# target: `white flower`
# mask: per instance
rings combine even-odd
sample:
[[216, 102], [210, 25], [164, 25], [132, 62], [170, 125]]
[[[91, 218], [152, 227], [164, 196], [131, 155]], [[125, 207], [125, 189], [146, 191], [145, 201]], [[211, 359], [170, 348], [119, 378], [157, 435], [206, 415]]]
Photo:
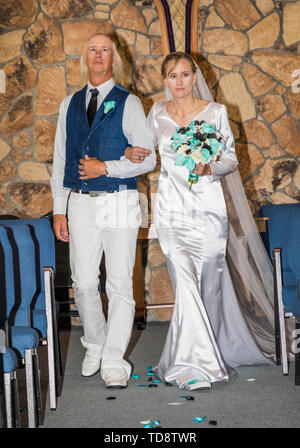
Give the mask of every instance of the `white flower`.
[[184, 145], [181, 145], [177, 151], [177, 154], [186, 154], [186, 151], [190, 149], [190, 147], [186, 144], [182, 144]]
[[198, 148], [197, 150], [193, 151], [191, 155], [191, 158], [196, 162], [194, 163], [199, 163], [201, 159], [201, 152]]

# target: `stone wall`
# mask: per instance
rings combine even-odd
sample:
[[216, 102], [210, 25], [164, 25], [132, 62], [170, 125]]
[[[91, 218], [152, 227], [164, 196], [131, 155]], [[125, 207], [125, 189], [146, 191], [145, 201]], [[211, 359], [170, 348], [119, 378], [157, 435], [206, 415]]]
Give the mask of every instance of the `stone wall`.
[[[97, 31], [113, 31], [117, 34], [122, 58], [128, 74], [128, 88], [140, 96], [147, 113], [153, 103], [164, 99], [160, 71], [163, 54], [160, 24], [156, 7], [157, 1], [145, 0], [8, 0], [0, 3], [0, 68], [6, 73], [0, 79], [0, 213], [26, 217], [39, 217], [53, 210], [49, 180], [51, 174], [54, 138], [60, 102], [66, 95], [80, 88], [79, 71], [79, 59], [83, 43], [89, 35]], [[216, 100], [226, 104], [235, 138], [240, 170], [252, 211], [256, 213], [261, 204], [295, 202], [300, 200], [300, 137], [299, 133], [300, 97], [297, 81], [300, 76], [300, 1], [246, 0], [199, 0], [198, 17], [198, 61]], [[164, 257], [156, 240], [144, 242], [145, 294], [149, 303], [173, 302], [173, 294]], [[183, 18], [186, 3], [182, 0], [174, 0], [171, 5], [171, 14], [179, 16], [174, 29], [176, 48], [183, 50]], [[160, 167], [158, 160], [156, 171], [139, 178], [139, 190], [149, 198], [156, 190]], [[150, 311], [149, 319], [169, 320], [172, 309]], [[152, 205], [150, 200], [143, 208], [147, 211]]]
[[[2, 214], [11, 214], [21, 217], [37, 217], [52, 211], [52, 202], [49, 180], [51, 173], [55, 131], [60, 102], [66, 95], [80, 88], [79, 67], [79, 59], [84, 43], [88, 36], [98, 31], [116, 31], [119, 40], [123, 59], [128, 75], [128, 88], [141, 96], [147, 111], [157, 98], [162, 88], [159, 69], [163, 54], [160, 35], [160, 27], [156, 10], [151, 3], [145, 1], [109, 0], [99, 2], [87, 0], [67, 0], [60, 2], [53, 0], [9, 0], [0, 4], [1, 29], [0, 42], [0, 68], [5, 71], [6, 83], [5, 93], [0, 93], [0, 184], [0, 208]], [[146, 178], [140, 182], [146, 184], [140, 188], [145, 191], [150, 181]]]
[[300, 128], [299, 124], [300, 110], [300, 1], [244, 0], [200, 0], [198, 29], [199, 39], [199, 63], [217, 101], [226, 104], [235, 138], [240, 170], [249, 202], [254, 214], [264, 204], [274, 204], [300, 202]]

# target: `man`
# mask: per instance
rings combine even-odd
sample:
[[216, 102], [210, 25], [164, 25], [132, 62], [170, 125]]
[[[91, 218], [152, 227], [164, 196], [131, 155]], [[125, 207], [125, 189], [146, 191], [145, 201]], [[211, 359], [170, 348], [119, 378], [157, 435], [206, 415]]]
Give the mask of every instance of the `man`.
[[[58, 239], [70, 243], [70, 261], [75, 300], [85, 333], [81, 339], [86, 352], [82, 365], [82, 376], [87, 377], [94, 375], [101, 369], [101, 375], [108, 388], [125, 388], [132, 372], [129, 364], [123, 357], [131, 337], [135, 308], [132, 287], [132, 277], [140, 215], [136, 176], [154, 169], [156, 161], [155, 154], [146, 126], [146, 120], [140, 99], [113, 82], [112, 74], [121, 61], [111, 36], [97, 33], [89, 39], [82, 58], [83, 66], [88, 76], [88, 83], [82, 90], [65, 98], [61, 104], [57, 126], [51, 187], [54, 200], [54, 232]], [[99, 290], [99, 267], [103, 251], [105, 255], [107, 283], [106, 290], [109, 301], [107, 322], [104, 318]], [[126, 147], [132, 147], [140, 163], [136, 164], [123, 157]], [[151, 148], [146, 151], [139, 147]]]

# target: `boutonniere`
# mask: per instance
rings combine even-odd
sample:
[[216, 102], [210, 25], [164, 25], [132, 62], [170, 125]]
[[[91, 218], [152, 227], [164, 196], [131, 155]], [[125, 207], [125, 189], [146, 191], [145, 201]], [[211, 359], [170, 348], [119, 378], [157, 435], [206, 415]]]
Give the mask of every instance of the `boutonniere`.
[[104, 114], [107, 114], [108, 113], [115, 108], [116, 102], [117, 101], [108, 101], [103, 103], [104, 105]]

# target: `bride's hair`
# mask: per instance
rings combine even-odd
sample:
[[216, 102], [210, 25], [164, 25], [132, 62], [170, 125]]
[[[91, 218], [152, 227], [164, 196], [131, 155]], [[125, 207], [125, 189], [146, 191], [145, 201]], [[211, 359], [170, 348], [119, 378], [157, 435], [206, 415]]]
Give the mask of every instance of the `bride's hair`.
[[[193, 74], [194, 73], [196, 73], [197, 69], [193, 60], [190, 54], [182, 52], [175, 52], [168, 54], [165, 58], [162, 64], [161, 73], [164, 80], [170, 72], [170, 70], [171, 72], [180, 60], [184, 59], [190, 62]], [[174, 62], [174, 64], [171, 69], [167, 72], [167, 67], [170, 62]]]

